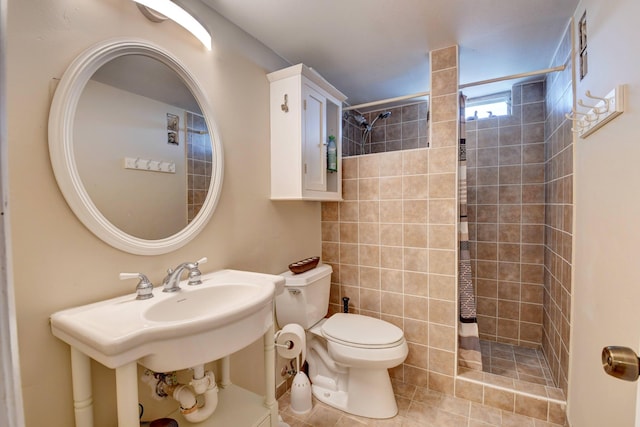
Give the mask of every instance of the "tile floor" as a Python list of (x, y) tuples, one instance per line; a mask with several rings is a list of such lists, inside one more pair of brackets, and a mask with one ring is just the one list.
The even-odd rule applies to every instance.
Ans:
[(297, 415), (292, 412), (290, 406), (290, 394), (288, 391), (278, 399), (280, 414), (285, 422), (291, 427), (359, 427), (363, 426), (378, 427), (488, 427), (492, 426), (513, 427), (561, 427), (558, 425), (545, 422), (532, 418), (512, 413), (447, 395), (424, 388), (399, 383), (395, 383), (396, 397), (399, 408), (399, 413), (396, 417), (385, 420), (376, 420), (350, 415), (335, 409), (313, 399), (313, 409), (307, 415)]
[(489, 373), (496, 374), (505, 377), (542, 385), (553, 387), (555, 386), (548, 364), (542, 350), (520, 347), (512, 345), (490, 341), (481, 340), (481, 346), (483, 366), (483, 371)]

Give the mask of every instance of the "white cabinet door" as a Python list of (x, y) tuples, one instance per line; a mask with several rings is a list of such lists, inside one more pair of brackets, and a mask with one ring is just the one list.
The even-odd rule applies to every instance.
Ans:
[(303, 88), (303, 136), (304, 190), (326, 191), (326, 166), (325, 123), (326, 98), (316, 90), (305, 84)]

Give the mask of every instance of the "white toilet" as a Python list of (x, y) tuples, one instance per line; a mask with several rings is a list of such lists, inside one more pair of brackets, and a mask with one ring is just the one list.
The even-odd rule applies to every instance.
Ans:
[(395, 416), (398, 410), (387, 369), (397, 366), (404, 361), (408, 353), (408, 347), (401, 329), (380, 319), (355, 314), (341, 313), (325, 318), (328, 311), (332, 266), (321, 264), (316, 268), (300, 274), (282, 273), (286, 281), (284, 290), (276, 296), (276, 317), (280, 328), (289, 323), (299, 323), (306, 331), (306, 359), (308, 363), (313, 395), (322, 402), (348, 413), (369, 418), (389, 418)]

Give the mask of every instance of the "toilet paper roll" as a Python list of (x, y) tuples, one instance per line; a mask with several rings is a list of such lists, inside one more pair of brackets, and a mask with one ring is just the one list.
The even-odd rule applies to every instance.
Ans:
[(284, 326), (281, 330), (277, 331), (275, 335), (277, 347), (276, 346), (277, 352), (281, 357), (288, 359), (296, 358), (301, 355), (300, 367), (306, 359), (306, 347), (305, 330), (298, 324), (292, 323)]

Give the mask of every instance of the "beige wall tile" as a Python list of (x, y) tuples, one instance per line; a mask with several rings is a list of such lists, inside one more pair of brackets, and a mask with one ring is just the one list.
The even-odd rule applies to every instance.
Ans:
[(445, 199), (455, 197), (457, 186), (456, 175), (453, 173), (447, 173), (443, 174), (433, 174), (429, 175), (429, 182), (428, 195), (430, 199), (436, 198)]
[(408, 318), (404, 318), (404, 331), (407, 341), (423, 345), (428, 345), (428, 322)]
[(359, 265), (365, 266), (380, 267), (380, 246), (376, 245), (359, 245)]
[(408, 295), (404, 294), (404, 317), (413, 319), (417, 320), (428, 321), (429, 303), (427, 298)]
[(321, 224), (322, 238), (322, 242), (338, 242), (340, 237), (340, 223), (336, 222), (323, 221)]
[(358, 178), (379, 177), (379, 173), (380, 155), (375, 154), (373, 155), (360, 156), (355, 158), (358, 162)]
[(395, 152), (388, 152), (380, 156), (380, 165), (379, 163), (381, 177), (392, 176), (401, 176), (403, 168), (403, 151), (397, 151)]
[[(438, 141), (436, 147), (444, 147), (457, 146), (458, 136), (458, 131), (457, 120), (451, 120), (447, 121), (443, 121), (435, 123), (431, 123), (432, 133), (432, 137), (434, 141)], [(431, 150), (430, 153), (434, 153)]]
[(342, 164), (343, 170), (342, 172), (343, 180), (354, 179), (358, 177), (358, 158), (354, 157), (348, 158), (342, 158)]
[(428, 369), (428, 347), (421, 345), (413, 343), (408, 343), (409, 351), (408, 355), (404, 363), (411, 366), (424, 369)]
[(404, 293), (406, 294), (426, 297), (428, 296), (429, 276), (428, 274), (424, 273), (408, 271), (403, 271), (404, 281)]
[(434, 97), (441, 95), (454, 93), (457, 91), (458, 79), (458, 68), (448, 68), (440, 71), (433, 71), (431, 78), (431, 96)]
[(404, 269), (409, 271), (422, 272), (428, 272), (428, 249), (404, 247)]
[(359, 220), (362, 222), (379, 222), (380, 212), (380, 202), (376, 201), (359, 201), (358, 204), (358, 210)]
[(399, 293), (403, 293), (403, 274), (402, 270), (386, 269), (380, 269), (381, 281), (381, 289), (384, 291), (394, 292)]
[(451, 275), (455, 275), (456, 269), (456, 252), (451, 250), (429, 249), (428, 253), (429, 257), (429, 272), (433, 274)]
[(450, 46), (450, 47), (434, 50), (430, 52), (430, 58), (431, 70), (432, 72), (444, 69), (458, 66), (458, 46)]
[(429, 323), (429, 346), (431, 347), (449, 351), (455, 351), (455, 348), (457, 340), (456, 332), (454, 327), (441, 324)]
[(455, 326), (456, 316), (456, 310), (455, 303), (451, 301), (438, 300), (434, 299), (429, 299), (429, 322), (436, 323), (448, 326)]
[(443, 374), (452, 376), (454, 375), (456, 358), (455, 357), (455, 353), (441, 350), (434, 348), (429, 348), (429, 370)]
[(444, 300), (455, 301), (457, 293), (456, 280), (455, 276), (451, 276), (431, 274), (429, 278), (429, 297)]
[(435, 249), (446, 249), (455, 250), (457, 241), (456, 239), (455, 226), (453, 225), (428, 225), (428, 231), (429, 247)]
[(358, 239), (359, 243), (364, 244), (380, 244), (380, 228), (379, 223), (358, 223)]
[(455, 199), (442, 199), (440, 200), (429, 200), (429, 213), (428, 217), (431, 224), (455, 224), (456, 220), (456, 214), (457, 210), (456, 208)]
[(339, 204), (339, 221), (358, 221), (359, 215), (359, 203), (355, 201), (346, 201)]
[(428, 190), (429, 186), (428, 182), (428, 175), (424, 174), (422, 175), (408, 175), (402, 177), (402, 193), (403, 199), (423, 199), (427, 198)]
[(339, 280), (342, 285), (355, 286), (359, 286), (359, 266), (355, 265), (340, 264)]
[(404, 200), (401, 205), (402, 207), (402, 216), (400, 222), (409, 223), (427, 223), (428, 215), (428, 209), (429, 205), (427, 200)]
[(454, 173), (456, 169), (458, 161), (457, 156), (457, 147), (445, 147), (441, 148), (437, 147), (430, 148), (429, 159), (429, 174), (442, 173)]
[[(396, 316), (403, 316), (403, 295), (399, 293), (387, 292), (381, 292), (381, 313)], [(406, 335), (406, 329), (405, 332)]]
[(413, 175), (428, 174), (428, 160), (429, 150), (422, 149), (420, 150), (414, 150), (402, 151), (403, 155), (402, 175)]
[(384, 177), (380, 178), (379, 182), (380, 186), (379, 197), (381, 200), (392, 199), (400, 199), (402, 195), (402, 176), (392, 176), (390, 177)]
[(359, 200), (380, 200), (380, 185), (379, 180), (376, 176), (376, 178), (367, 178), (359, 179), (358, 182)]
[(349, 180), (343, 180), (342, 187), (342, 191), (343, 189), (342, 195), (344, 200), (358, 200), (358, 180), (354, 179)]
[(404, 246), (413, 247), (423, 248), (427, 247), (427, 226), (424, 224), (404, 224), (403, 231), (403, 242)]
[(355, 265), (359, 263), (358, 250), (358, 244), (351, 244), (341, 243), (339, 246), (339, 262), (342, 264), (351, 264)]
[(381, 292), (377, 290), (362, 288), (360, 288), (360, 307), (362, 310), (366, 310), (374, 312), (379, 315), (380, 311)]
[(358, 243), (358, 223), (354, 222), (341, 222), (339, 226), (339, 233), (340, 239), (339, 239), (341, 243)]
[[(431, 116), (434, 123), (444, 121), (456, 120), (459, 111), (458, 100), (458, 95), (455, 93), (446, 95), (432, 97), (431, 112)], [(439, 141), (434, 141), (435, 143)]]
[(379, 225), (380, 233), (380, 244), (390, 246), (402, 246), (403, 242), (403, 224), (386, 224), (384, 223)]
[(339, 203), (335, 202), (321, 202), (321, 221), (339, 221)]
[(380, 246), (380, 267), (388, 269), (397, 270), (401, 270), (404, 265), (404, 252), (402, 247), (386, 246)]
[(360, 282), (360, 287), (380, 290), (380, 269), (373, 267), (369, 267), (359, 266)]
[[(397, 200), (391, 201), (383, 201), (379, 202), (379, 218), (381, 223), (402, 223), (404, 218), (403, 213), (403, 201)], [(425, 214), (424, 218), (426, 218), (426, 209)]]

